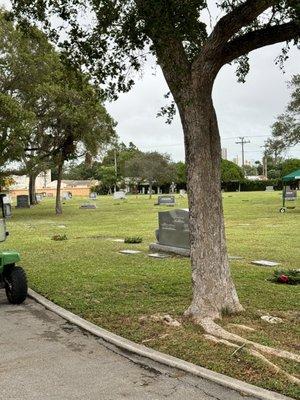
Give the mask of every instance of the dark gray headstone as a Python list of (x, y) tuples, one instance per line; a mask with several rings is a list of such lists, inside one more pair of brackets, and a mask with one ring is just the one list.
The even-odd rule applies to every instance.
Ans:
[(16, 207), (19, 208), (28, 208), (30, 207), (29, 200), (29, 196), (27, 195), (18, 195), (17, 198), (17, 203)]
[(159, 212), (159, 228), (157, 232), (157, 240), (160, 245), (189, 249), (190, 248), (189, 233), (189, 213), (188, 209), (177, 209), (171, 211)]
[(171, 195), (162, 195), (158, 196), (158, 205), (170, 205), (174, 206), (175, 204), (175, 196)]

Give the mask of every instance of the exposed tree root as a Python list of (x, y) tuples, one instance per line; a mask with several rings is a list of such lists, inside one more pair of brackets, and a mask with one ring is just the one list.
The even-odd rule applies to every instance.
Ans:
[(246, 325), (239, 324), (235, 324), (231, 323), (233, 324), (229, 324), (229, 326), (235, 328), (240, 329), (245, 331), (254, 332), (255, 330), (254, 328), (246, 326)]
[(277, 349), (270, 347), (251, 341), (240, 336), (229, 332), (224, 329), (213, 321), (213, 320), (209, 318), (205, 318), (197, 322), (204, 328), (205, 332), (216, 337), (237, 343), (241, 344), (246, 343), (249, 347), (253, 349), (258, 350), (264, 353), (275, 356), (294, 361), (300, 362), (300, 356), (294, 353), (289, 352), (284, 350)]
[(236, 352), (243, 348), (243, 350), (247, 352), (253, 356), (258, 358), (263, 362), (269, 366), (274, 372), (282, 375), (286, 377), (291, 383), (300, 385), (300, 380), (292, 375), (288, 373), (278, 366), (270, 361), (263, 355), (256, 350), (247, 348), (247, 347), (240, 346), (227, 340), (218, 338), (214, 336), (209, 334), (205, 334), (204, 337), (207, 339), (216, 343), (221, 343), (227, 345), (227, 346), (236, 348)]

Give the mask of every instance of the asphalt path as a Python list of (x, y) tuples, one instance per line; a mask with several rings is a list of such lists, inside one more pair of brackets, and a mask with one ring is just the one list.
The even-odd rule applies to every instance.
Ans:
[[(183, 399), (190, 400), (246, 400), (244, 395), (223, 387), (204, 379), (179, 371), (122, 351), (85, 332), (49, 311), (34, 301), (29, 299), (22, 305), (14, 306), (7, 303), (3, 289), (0, 293), (0, 400), (71, 400), (75, 399), (96, 400), (122, 400), (126, 399), (139, 400)], [(254, 400), (254, 397), (245, 397), (249, 400)]]

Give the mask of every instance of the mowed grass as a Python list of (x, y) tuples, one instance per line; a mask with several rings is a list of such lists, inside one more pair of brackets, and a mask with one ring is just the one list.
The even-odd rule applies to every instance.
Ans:
[[(78, 209), (85, 199), (76, 198), (64, 204), (62, 217), (54, 216), (54, 199), (48, 199), (34, 208), (22, 210), (13, 209), (13, 218), (8, 221), (10, 236), (6, 243), (1, 245), (1, 249), (17, 249), (22, 254), (22, 263), (28, 274), (30, 287), (65, 308), (107, 329), (139, 343), (146, 341), (146, 345), (211, 369), (293, 397), (300, 397), (298, 388), (288, 382), (286, 378), (278, 374), (242, 350), (233, 356), (233, 349), (221, 344), (214, 344), (206, 340), (200, 327), (182, 319), (183, 314), (191, 300), (190, 264), (188, 259), (173, 257), (164, 260), (148, 258), (148, 245), (155, 240), (154, 232), (157, 227), (157, 211), (170, 208), (154, 206), (156, 195), (151, 200), (146, 196), (128, 196), (128, 200), (116, 202), (109, 196), (102, 196), (94, 202), (97, 206), (96, 210)], [(280, 193), (257, 192), (253, 193), (223, 193), (226, 229), (229, 254), (243, 257), (242, 261), (231, 261), (231, 271), (245, 312), (237, 316), (226, 316), (220, 323), (229, 330), (264, 344), (295, 352), (299, 351), (299, 332), (297, 322), (299, 307), (299, 287), (272, 283), (267, 280), (274, 269), (250, 265), (251, 260), (264, 259), (278, 261), (283, 268), (300, 268), (300, 207), (283, 214), (278, 213), (281, 203)], [(184, 323), (180, 328), (172, 328), (159, 322), (148, 320), (138, 321), (141, 316), (150, 316), (157, 313), (167, 313)], [(296, 363), (273, 358), (272, 360), (294, 375), (300, 374)], [(143, 236), (143, 243), (134, 245), (115, 242), (111, 238), (123, 238), (127, 236)], [(260, 315), (269, 314), (283, 318), (284, 324), (271, 325), (261, 320)], [(246, 333), (231, 327), (230, 323), (240, 323), (256, 328), (255, 332)], [(135, 255), (123, 255), (118, 252), (123, 249), (138, 249), (143, 253)], [(68, 241), (52, 241), (51, 236), (67, 234)], [(187, 207), (186, 200), (177, 198), (177, 207)]]

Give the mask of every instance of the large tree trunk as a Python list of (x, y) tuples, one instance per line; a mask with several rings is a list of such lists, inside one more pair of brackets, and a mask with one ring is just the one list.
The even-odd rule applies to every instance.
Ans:
[(56, 202), (55, 209), (56, 215), (61, 215), (62, 213), (61, 194), (61, 184), (63, 171), (63, 167), (64, 161), (62, 160), (58, 162), (57, 179), (56, 198)]
[(184, 132), (188, 181), (188, 190), (190, 214), (190, 230), (193, 298), (192, 303), (186, 312), (187, 315), (198, 321), (204, 318), (220, 318), (223, 312), (235, 313), (242, 310), (230, 273), (226, 245), (222, 203), (220, 171), (221, 155), (221, 147), (217, 121), (211, 95), (211, 88), (203, 89), (199, 95), (199, 87), (195, 95), (186, 101), (184, 105), (179, 107)]
[(36, 174), (29, 174), (29, 197), (30, 205), (35, 205), (37, 204), (36, 197)]

